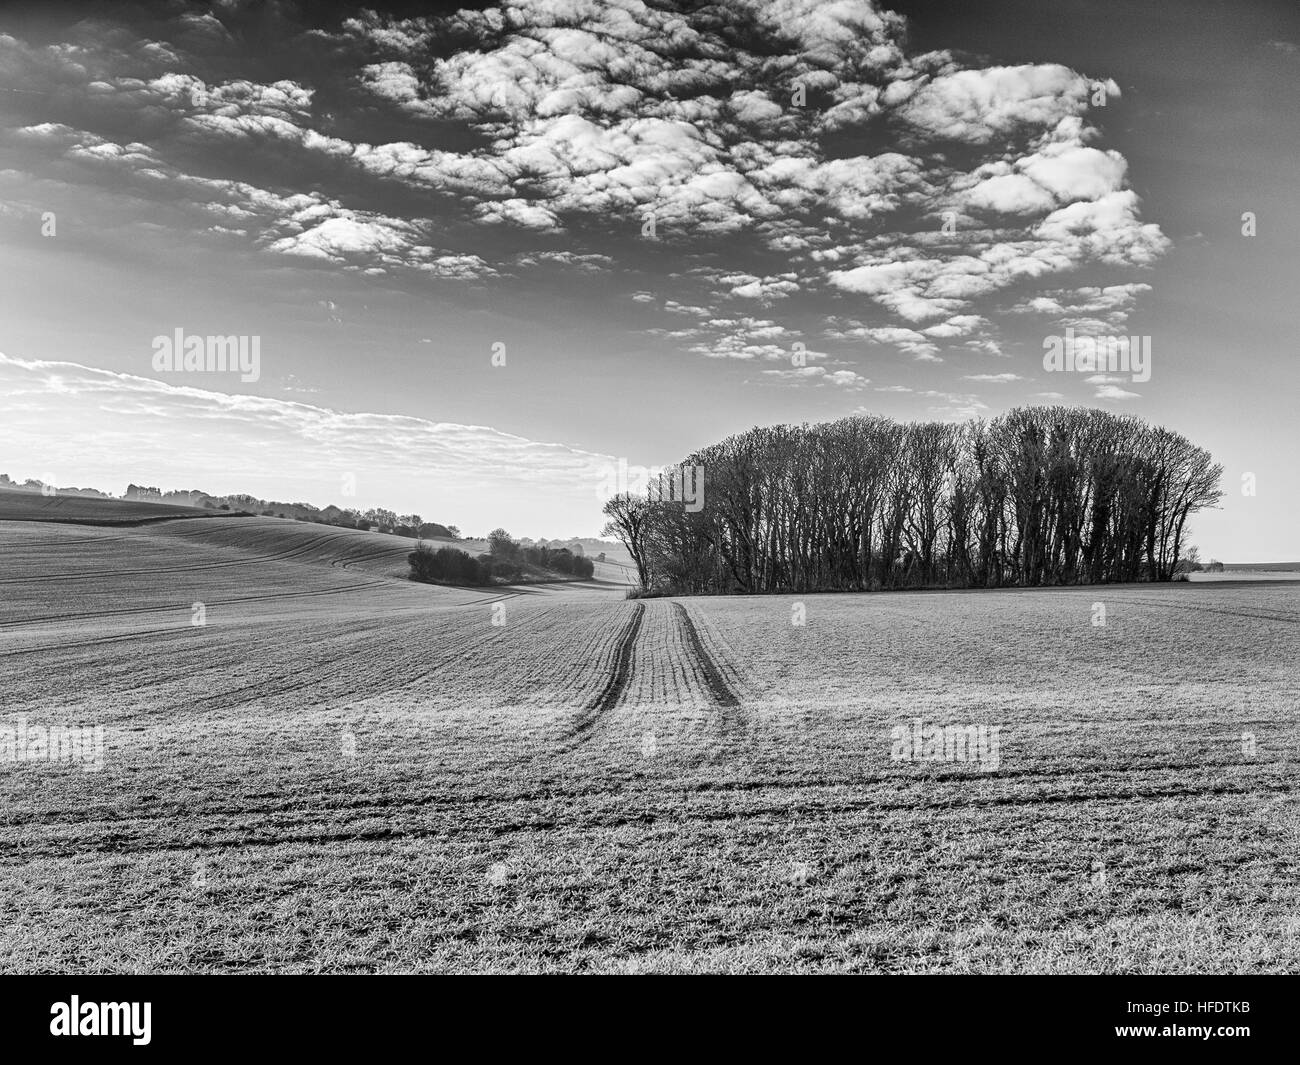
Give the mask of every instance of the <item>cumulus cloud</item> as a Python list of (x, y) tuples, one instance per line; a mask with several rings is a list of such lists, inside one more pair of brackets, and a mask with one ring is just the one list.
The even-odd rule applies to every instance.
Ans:
[[(942, 138), (977, 144), (988, 143), (999, 136), (1017, 133), (1026, 127), (1055, 125), (1061, 119), (1082, 114), (1087, 108), (1091, 84), (1087, 78), (1057, 63), (954, 71), (925, 82), (918, 87), (902, 82), (895, 91), (903, 100), (897, 114), (914, 129)], [(1112, 81), (1105, 87), (1118, 96), (1118, 86)]]
[[(311, 265), (388, 276), (515, 283), (531, 271), (628, 274), (627, 294), (684, 277), (697, 287), (675, 303), (782, 313), (858, 314), (867, 322), (837, 338), (846, 345), (888, 346), (918, 361), (940, 361), (948, 345), (1000, 355), (992, 300), (1014, 289), (1012, 313), (1054, 315), (1064, 325), (1116, 324), (1130, 311), (1143, 287), (1128, 278), (1154, 264), (1169, 244), (1153, 222), (1145, 222), (1120, 153), (1107, 148), (1089, 115), (1097, 91), (1117, 95), (1118, 86), (1055, 62), (979, 66), (948, 51), (908, 52), (905, 20), (874, 0), (741, 0), (685, 10), (621, 0), (509, 0), (484, 8), (407, 19), (369, 10), (328, 29), (293, 25), (277, 10), (285, 55), (307, 57), (290, 76), (258, 81), (231, 31), (234, 6), (199, 12), (179, 5), (143, 27), (97, 24), (74, 39), (43, 46), (0, 35), (0, 66), (8, 79), (58, 96), (61, 121), (23, 121), (0, 131), (0, 144), (16, 138), (63, 182), (96, 181), (112, 170), (122, 195), (167, 200), (201, 238), (244, 241), (257, 251)], [(793, 334), (763, 332), (780, 326), (663, 324), (653, 335), (709, 358), (774, 359), (788, 356)], [(1090, 268), (1101, 275), (1097, 296), (1071, 294), (1069, 275)], [(957, 235), (916, 219), (957, 218)], [(678, 316), (664, 297), (645, 305)], [(843, 145), (887, 145), (883, 151), (843, 150)], [(670, 277), (653, 257), (675, 257)]]
[(1104, 384), (1097, 388), (1095, 394), (1095, 398), (1099, 399), (1120, 400), (1126, 400), (1140, 398), (1139, 394), (1134, 392), (1125, 390), (1113, 384)]
[(828, 330), (828, 334), (842, 340), (865, 340), (875, 344), (891, 346), (919, 361), (943, 361), (937, 354), (938, 347), (927, 335), (909, 328), (888, 326), (872, 327), (854, 323), (841, 328)]
[(766, 376), (782, 380), (795, 380), (829, 385), (849, 389), (863, 389), (869, 384), (869, 379), (861, 376), (854, 371), (846, 369), (833, 370), (823, 366), (805, 366), (788, 369), (761, 371)]

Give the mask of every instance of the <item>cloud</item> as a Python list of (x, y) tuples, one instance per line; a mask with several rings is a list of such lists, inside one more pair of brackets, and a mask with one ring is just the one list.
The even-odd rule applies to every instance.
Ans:
[(1140, 394), (1124, 390), (1113, 384), (1105, 384), (1095, 390), (1095, 398), (1099, 399), (1124, 400), (1140, 398)]
[(964, 337), (983, 327), (987, 327), (989, 323), (985, 318), (977, 315), (958, 315), (950, 318), (946, 321), (927, 328), (921, 331), (926, 337), (943, 338), (951, 338)]
[[(821, 353), (808, 351), (794, 332), (772, 320), (744, 316), (736, 318), (710, 317), (700, 320), (696, 326), (668, 331), (673, 337), (694, 340), (688, 350), (711, 358), (784, 360), (792, 359), (796, 352), (803, 352), (806, 358), (816, 360), (826, 357)], [(675, 313), (699, 314), (704, 308), (676, 308)]]
[(918, 361), (933, 362), (943, 361), (937, 356), (938, 347), (927, 335), (912, 329), (901, 327), (870, 327), (859, 325), (828, 332), (841, 340), (856, 339), (864, 339), (876, 344), (889, 345)]
[(805, 382), (822, 383), (849, 389), (860, 389), (869, 385), (869, 379), (849, 370), (832, 370), (823, 366), (807, 366), (783, 370), (762, 370), (763, 375), (785, 380), (796, 380)]
[[(51, 470), (75, 471), (76, 480), (120, 492), (127, 479), (169, 487), (300, 497), (342, 504), (336, 494), (342, 473), (355, 475), (359, 500), (435, 513), (448, 520), (485, 529), (521, 515), (542, 501), (559, 524), (589, 525), (599, 483), (613, 457), (509, 434), (491, 428), (375, 413), (350, 413), (264, 396), (226, 394), (192, 384), (180, 385), (63, 362), (21, 360), (0, 354), (0, 447), (43, 454)], [(304, 391), (299, 381), (289, 380), (287, 390)], [(211, 378), (196, 373), (192, 378), (207, 385)]]
[[(21, 147), (27, 170), (118, 199), (139, 228), (173, 226), (191, 240), (242, 244), (251, 252), (418, 285), (430, 277), (526, 291), (540, 272), (601, 276), (628, 294), (653, 288), (665, 298), (645, 305), (666, 320), (650, 334), (701, 356), (745, 360), (786, 358), (795, 331), (763, 336), (764, 327), (700, 325), (684, 329), (670, 304), (819, 317), (852, 313), (871, 323), (840, 339), (890, 345), (918, 361), (940, 361), (948, 344), (1000, 355), (996, 297), (1014, 291), (1012, 314), (1049, 313), (1080, 328), (1120, 323), (1144, 288), (1130, 276), (1156, 263), (1170, 245), (1158, 225), (1143, 220), (1125, 160), (1089, 120), (1095, 88), (1117, 95), (1116, 83), (1051, 62), (985, 66), (947, 51), (909, 52), (906, 20), (872, 0), (748, 0), (683, 8), (624, 0), (506, 0), (493, 6), (406, 18), (369, 10), (321, 29), (294, 23), (292, 9), (275, 6), (277, 80), (257, 80), (239, 44), (240, 4), (200, 13), (176, 7), (133, 24), (101, 22), (70, 30), (68, 40), (39, 45), (0, 35), (0, 71), (59, 103), (60, 123), (20, 119), (0, 130), (0, 148)], [(1071, 275), (1085, 270), (1104, 296), (1070, 295)], [(929, 224), (947, 212), (957, 219), (956, 235)], [(792, 385), (823, 374), (782, 377)], [(653, 217), (655, 240), (640, 236)]]
[(1009, 313), (1018, 315), (1037, 314), (1051, 316), (1061, 329), (1072, 328), (1078, 335), (1097, 336), (1113, 335), (1123, 330), (1140, 297), (1151, 290), (1151, 285), (1143, 283), (1126, 283), (1106, 287), (1088, 286), (1071, 289), (1047, 290), (1038, 295), (1014, 304), (1008, 309)]
[(979, 417), (988, 411), (990, 407), (973, 394), (952, 393), (940, 390), (923, 390), (916, 392), (917, 396), (939, 401), (928, 406), (927, 412), (943, 420), (958, 421)]
[[(1080, 115), (1086, 110), (1091, 84), (1087, 78), (1057, 63), (954, 71), (932, 79), (914, 90), (906, 82), (897, 87), (897, 93), (906, 99), (896, 111), (911, 128), (945, 139), (980, 145), (1030, 126), (1054, 125), (1065, 117)], [(1106, 84), (1109, 92), (1118, 96), (1119, 88), (1113, 81)]]

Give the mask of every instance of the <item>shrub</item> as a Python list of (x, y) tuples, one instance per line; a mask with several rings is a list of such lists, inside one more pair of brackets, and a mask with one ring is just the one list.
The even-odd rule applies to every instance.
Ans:
[(520, 545), (512, 539), (507, 531), (502, 528), (498, 528), (489, 533), (489, 549), (492, 557), (502, 559), (516, 559), (520, 557), (521, 549)]
[(492, 573), (465, 552), (449, 547), (443, 547), (435, 550), (428, 544), (420, 542), (414, 551), (407, 556), (410, 567), (410, 579), (426, 583), (444, 583), (474, 586), (490, 583)]
[(626, 600), (670, 597), (671, 593), (659, 588), (648, 589), (640, 587), (636, 587), (627, 590), (625, 597)]

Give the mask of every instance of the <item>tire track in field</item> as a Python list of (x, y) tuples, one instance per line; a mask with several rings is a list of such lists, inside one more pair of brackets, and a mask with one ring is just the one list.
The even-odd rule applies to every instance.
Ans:
[[(444, 672), (453, 665), (480, 651), (491, 637), (483, 637), (471, 631), (466, 633), (456, 642), (445, 645), (441, 650), (441, 656), (434, 660), (433, 664), (419, 672), (401, 679), (394, 678), (394, 682), (384, 688), (383, 694), (403, 692), (422, 683), (436, 673)], [(509, 628), (509, 637), (534, 626), (552, 612), (547, 608), (516, 621)], [(502, 639), (508, 638), (505, 628), (492, 630), (502, 634)]]
[[(143, 630), (134, 630), (121, 634), (99, 637), (87, 640), (50, 645), (21, 648), (0, 653), (0, 659), (19, 655), (66, 650), (153, 636), (164, 636), (186, 633), (186, 629), (179, 626), (172, 626), (167, 628)], [(196, 632), (197, 630), (192, 627), (187, 631)]]
[[(285, 671), (272, 675), (264, 662), (251, 681), (244, 681), (209, 695), (190, 698), (186, 703), (187, 711), (223, 711), (268, 704), (313, 687), (323, 689), (340, 682), (328, 692), (328, 697), (341, 702), (371, 690), (376, 677), (369, 670), (353, 668), (358, 662), (374, 662), (376, 648), (364, 640), (353, 640), (345, 647), (317, 645), (315, 658), (298, 657)], [(361, 635), (368, 635), (383, 625), (382, 620), (377, 620)]]
[(70, 859), (90, 852), (132, 854), (268, 848), (290, 845), (307, 846), (454, 837), (483, 840), (518, 834), (564, 831), (612, 831), (630, 827), (646, 830), (661, 824), (681, 830), (690, 825), (756, 822), (770, 824), (772, 819), (817, 818), (863, 814), (880, 818), (895, 814), (911, 816), (922, 809), (949, 816), (984, 810), (1063, 806), (1087, 803), (1125, 807), (1135, 802), (1179, 799), (1206, 800), (1263, 794), (1296, 795), (1295, 786), (1284, 784), (1242, 789), (1215, 783), (1203, 788), (1182, 786), (1123, 789), (1104, 793), (1007, 795), (961, 801), (926, 800), (904, 801), (861, 798), (784, 803), (759, 801), (746, 807), (732, 803), (716, 808), (684, 811), (675, 805), (659, 803), (626, 810), (566, 810), (558, 817), (551, 808), (501, 821), (473, 822), (451, 810), (425, 827), (407, 823), (366, 828), (346, 824), (314, 825), (301, 815), (257, 826), (184, 826), (190, 838), (150, 838), (137, 833), (101, 831), (93, 839), (20, 841), (0, 840), (0, 860), (16, 865), (36, 859)]
[[(65, 574), (48, 574), (0, 579), (0, 584), (21, 584), (95, 579), (99, 578), (197, 572), (273, 562), (296, 560), (348, 535), (344, 533), (310, 535), (307, 540), (272, 552), (243, 558), (225, 559), (209, 562), (170, 567), (157, 567), (145, 569), (127, 569)], [(200, 545), (222, 551), (228, 549), (230, 545)]]
[[(706, 686), (713, 699), (723, 710), (724, 727), (738, 717), (741, 706), (740, 700), (727, 682), (712, 655), (704, 644), (687, 609), (680, 602), (672, 602), (674, 613), (684, 632), (686, 641), (695, 656), (698, 665), (706, 680)], [(735, 713), (728, 715), (729, 710)]]
[(1136, 603), (1142, 605), (1162, 607), (1195, 614), (1211, 613), (1254, 620), (1274, 621), (1293, 624), (1300, 623), (1300, 613), (1283, 608), (1261, 607), (1257, 609), (1271, 611), (1267, 614), (1236, 611), (1216, 607), (1169, 601), (1128, 597), (1118, 598), (1114, 601), (1122, 603)]
[(500, 594), (488, 596), (488, 597), (474, 600), (456, 605), (458, 608), (495, 603), (517, 597), (522, 593), (516, 592), (506, 592)]
[[(360, 698), (391, 695), (421, 683), (428, 678), (537, 624), (550, 610), (544, 610), (515, 622), (509, 630), (493, 628), (486, 631), (466, 630), (459, 639), (440, 648), (432, 663), (419, 672), (411, 673), (415, 659), (398, 656), (387, 660), (376, 659), (377, 646), (364, 640), (338, 649), (320, 648), (317, 658), (268, 681), (263, 675), (254, 681), (190, 701), (186, 708), (204, 704), (203, 709), (224, 710), (271, 701), (314, 687), (322, 689), (314, 705), (333, 705)], [(391, 622), (383, 617), (367, 620), (367, 627), (353, 634), (368, 637), (393, 633)], [(421, 623), (418, 618), (406, 621), (401, 635), (419, 635)], [(371, 662), (370, 668), (360, 670), (352, 668), (357, 661)]]
[[(81, 612), (26, 618), (13, 621), (0, 622), (0, 629), (36, 625), (45, 622), (71, 622), (109, 617), (121, 617), (153, 613), (181, 612), (190, 609), (183, 604), (173, 604), (147, 607), (125, 608), (116, 610)], [(223, 606), (274, 600), (310, 598), (387, 585), (382, 579), (371, 579), (362, 582), (338, 587), (301, 591), (281, 592), (224, 599), (209, 599), (204, 601), (207, 606)], [(22, 649), (19, 654), (33, 649)]]
[(627, 687), (630, 675), (632, 653), (645, 615), (645, 604), (639, 601), (634, 604), (634, 611), (618, 637), (613, 658), (613, 669), (599, 694), (580, 714), (567, 738), (580, 742), (587, 736), (609, 710), (615, 706)]
[(400, 548), (384, 547), (371, 548), (330, 561), (330, 566), (344, 569), (351, 567), (389, 559), (396, 565), (404, 561)]
[(686, 645), (704, 679), (704, 687), (717, 709), (716, 741), (694, 752), (697, 758), (710, 762), (729, 761), (744, 756), (750, 735), (751, 717), (702, 638), (689, 611), (682, 603), (674, 601), (672, 605), (674, 619)]
[[(264, 675), (253, 681), (190, 701), (186, 706), (214, 710), (224, 710), (271, 701), (314, 687), (321, 689), (313, 705), (330, 705), (370, 696), (389, 695), (420, 683), (432, 675), (506, 637), (503, 629), (492, 629), (488, 635), (468, 629), (459, 640), (441, 648), (439, 656), (424, 671), (412, 674), (414, 658), (398, 656), (387, 659), (375, 658), (380, 647), (368, 641), (368, 637), (394, 633), (388, 618), (367, 619), (366, 627), (352, 632), (366, 638), (338, 648), (320, 645), (314, 658), (269, 681)], [(420, 619), (409, 619), (400, 631), (402, 636), (419, 634)], [(513, 626), (514, 633), (538, 621), (539, 615), (526, 617)], [(358, 660), (371, 663), (369, 669), (353, 669)]]
[[(512, 792), (502, 790), (455, 792), (437, 788), (415, 794), (368, 793), (361, 797), (340, 797), (340, 792), (263, 792), (232, 796), (242, 801), (236, 805), (193, 805), (188, 798), (124, 816), (111, 800), (92, 810), (85, 807), (40, 809), (14, 816), (11, 810), (0, 823), (0, 827), (105, 825), (126, 820), (154, 824), (190, 819), (251, 816), (283, 819), (308, 811), (317, 816), (334, 815), (376, 816), (401, 812), (403, 819), (421, 811), (474, 811), (534, 803), (574, 802), (612, 799), (648, 803), (665, 795), (661, 786), (595, 783), (568, 787), (549, 785)], [(891, 788), (895, 794), (899, 785), (918, 787), (923, 782), (896, 773), (790, 779), (768, 776), (752, 779), (696, 779), (682, 782), (671, 791), (703, 799), (713, 795), (732, 798), (760, 792), (857, 793), (866, 788)], [(1052, 785), (1058, 778), (1077, 777), (1088, 785), (1115, 784), (1118, 791), (1130, 775), (1198, 769), (1209, 772), (1234, 767), (1234, 762), (1212, 763), (1168, 763), (1115, 768), (1097, 766), (1081, 769), (999, 771), (996, 777), (1018, 784)], [(1248, 787), (1230, 790), (1232, 794), (1300, 794), (1291, 782), (1247, 779)], [(949, 771), (926, 778), (925, 785), (968, 785), (974, 778), (970, 772)], [(1042, 802), (1068, 801), (1071, 792), (1048, 791), (1035, 793)], [(1150, 794), (1165, 782), (1152, 780), (1141, 789), (1133, 784), (1123, 794)], [(939, 808), (958, 808), (972, 803), (935, 797), (930, 803)], [(911, 809), (913, 802), (898, 799), (891, 809)], [(1265, 764), (1284, 769), (1289, 763), (1280, 759)], [(997, 805), (997, 797), (984, 797), (979, 804)], [(1224, 782), (1211, 778), (1216, 787)]]
[(11, 548), (32, 549), (52, 547), (64, 547), (69, 545), (80, 546), (113, 542), (118, 542), (133, 538), (126, 536), (103, 536), (97, 537), (73, 538), (58, 540), (24, 538), (14, 541), (7, 540), (0, 542), (0, 547)]

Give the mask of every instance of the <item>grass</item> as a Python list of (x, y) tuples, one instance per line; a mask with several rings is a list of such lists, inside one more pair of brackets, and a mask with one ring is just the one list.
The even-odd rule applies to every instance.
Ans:
[[(388, 546), (378, 536), (261, 519), (221, 519), (113, 531), (1, 522), (0, 650), (9, 680), (1, 723), (103, 724), (109, 738), (102, 772), (51, 762), (0, 763), (0, 971), (397, 972), (421, 971), (1286, 972), (1300, 967), (1300, 829), (1295, 782), (1298, 589), (1295, 584), (1203, 584), (1001, 592), (622, 601), (623, 588), (595, 584), (480, 590), (417, 586), (389, 574)], [(998, 726), (1000, 766), (891, 759), (891, 729), (920, 717), (928, 723)], [(207, 625), (191, 625), (193, 602), (207, 603)]]

